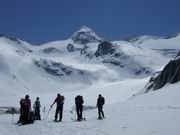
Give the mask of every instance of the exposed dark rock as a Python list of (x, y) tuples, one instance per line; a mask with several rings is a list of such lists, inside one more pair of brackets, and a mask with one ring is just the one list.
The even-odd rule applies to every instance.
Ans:
[(18, 42), (16, 43), (21, 44), (21, 42), (19, 41), (20, 40), (14, 37), (10, 37), (8, 38), (12, 41)]
[(39, 60), (34, 60), (34, 64), (40, 68), (44, 69), (47, 73), (55, 76), (61, 77), (62, 76), (66, 76), (64, 75), (70, 76), (71, 74), (76, 72), (77, 73), (81, 75), (84, 75), (85, 71), (77, 69), (72, 68), (68, 66), (64, 65), (61, 63), (52, 61), (52, 60), (41, 59)]
[(65, 75), (69, 75), (73, 72), (72, 71), (66, 68), (61, 67), (63, 68), (60, 69), (65, 73), (67, 74)]
[(51, 68), (47, 66), (48, 67), (43, 67), (46, 72), (52, 75), (59, 76), (63, 76), (65, 74), (59, 73), (58, 74), (59, 70), (57, 69), (51, 69)]
[(77, 34), (77, 35), (73, 37), (72, 36), (72, 41), (73, 39), (74, 43), (85, 44), (95, 42), (99, 42), (99, 40), (95, 37), (94, 36), (89, 34), (90, 33), (84, 32), (80, 32), (78, 33)]
[(114, 55), (115, 58), (118, 58), (122, 60), (128, 59), (130, 57), (128, 55), (122, 52), (116, 52)]
[(69, 70), (68, 67), (65, 66), (61, 63), (57, 63), (50, 60), (50, 61), (43, 59), (44, 60), (40, 59), (42, 60), (36, 61), (34, 62), (36, 66), (41, 67), (48, 73), (55, 76), (59, 76), (70, 75), (72, 71)]
[(94, 58), (94, 54), (91, 52), (88, 53), (84, 56), (88, 58), (90, 59), (93, 59)]
[(15, 42), (19, 44), (21, 44), (21, 42), (18, 38), (14, 37), (10, 36), (12, 37), (8, 36), (5, 36), (7, 35), (0, 34), (0, 37), (3, 37), (10, 40)]
[(152, 72), (150, 68), (146, 67), (142, 67), (138, 69), (134, 69), (134, 73), (137, 75), (140, 75), (141, 73), (150, 74)]
[(51, 47), (43, 49), (43, 52), (48, 54), (49, 53), (61, 52), (59, 51), (61, 50), (59, 50), (54, 47)]
[(98, 49), (95, 53), (94, 55), (97, 57), (103, 56), (108, 54), (112, 54), (115, 53), (115, 47), (112, 43), (105, 41), (103, 42), (98, 45)]
[(178, 57), (179, 53), (178, 53), (177, 57), (173, 60), (170, 61), (158, 75), (154, 77), (155, 76), (151, 77), (151, 80), (150, 78), (149, 82), (146, 87), (148, 92), (151, 89), (156, 90), (161, 88), (168, 83), (172, 84), (177, 82), (180, 81), (180, 57)]
[(80, 54), (82, 55), (87, 53), (87, 50), (89, 47), (85, 45), (84, 47), (80, 49)]
[(70, 52), (74, 52), (75, 50), (75, 48), (73, 44), (69, 43), (67, 46), (67, 50)]
[(175, 59), (179, 57), (180, 55), (180, 49), (175, 58)]
[(96, 43), (101, 41), (101, 38), (98, 37), (94, 31), (89, 28), (85, 26), (82, 26), (80, 30), (76, 32), (75, 32), (71, 38), (74, 42), (74, 43), (83, 44), (92, 43)]
[(101, 61), (104, 63), (109, 63), (115, 66), (118, 66), (122, 68), (126, 65), (121, 61), (120, 61), (112, 59), (109, 59)]
[(78, 73), (82, 75), (86, 72), (83, 71), (79, 71)]

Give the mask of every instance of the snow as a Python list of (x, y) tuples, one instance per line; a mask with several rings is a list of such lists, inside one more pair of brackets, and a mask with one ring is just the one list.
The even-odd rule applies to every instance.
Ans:
[(179, 46), (180, 40), (180, 35), (178, 35), (172, 38), (167, 39), (165, 38), (151, 38), (146, 36), (142, 36), (138, 41), (134, 42), (136, 44), (140, 46), (141, 46), (153, 49), (180, 49), (180, 44)]
[[(41, 93), (43, 92), (47, 94), (50, 92), (54, 92), (55, 93), (59, 91), (63, 92), (70, 91), (76, 91), (80, 89), (84, 89), (92, 86), (96, 86), (100, 83), (111, 83), (120, 81), (131, 78), (134, 76), (125, 69), (120, 69), (116, 67), (110, 65), (106, 65), (95, 59), (89, 60), (91, 59), (86, 58), (78, 52), (73, 52), (71, 53), (67, 52), (67, 44), (72, 42), (70, 39), (63, 41), (56, 41), (41, 45), (42, 46), (32, 46), (24, 44), (20, 45), (15, 42), (4, 42), (5, 39), (3, 37), (3, 41), (0, 42), (0, 59), (1, 63), (0, 72), (6, 75), (0, 77), (1, 86), (0, 91), (2, 91), (3, 95), (10, 93), (14, 97), (18, 98), (27, 93), (28, 91), (34, 93)], [(39, 60), (43, 59), (47, 61), (52, 61), (57, 63), (61, 63), (68, 67), (75, 72), (81, 70), (85, 72), (86, 76), (82, 75), (83, 76), (73, 75), (69, 76), (65, 76), (61, 78), (56, 77), (49, 74), (43, 69), (38, 67), (34, 64), (34, 60)], [(143, 49), (138, 49), (137, 47), (133, 47), (131, 43), (128, 45), (124, 43), (119, 45), (123, 52), (127, 53), (130, 57), (143, 56), (141, 57), (148, 56), (148, 59), (138, 61), (143, 65), (148, 62), (154, 60), (151, 57), (158, 59), (159, 55), (155, 53), (148, 54), (149, 50), (144, 51)], [(40, 51), (49, 47), (53, 47), (57, 49), (61, 50), (62, 53), (57, 53), (47, 54)], [(157, 62), (154, 64), (150, 63), (149, 66), (153, 67), (157, 66), (162, 67), (166, 62), (163, 57), (160, 57), (158, 63)], [(87, 45), (89, 46), (88, 51), (93, 52), (97, 49), (98, 43), (91, 43)], [(33, 50), (32, 54), (25, 50), (21, 48), (23, 47)], [(135, 64), (133, 60), (130, 64), (131, 68)], [(21, 54), (17, 53), (17, 50), (21, 50)], [(75, 44), (74, 45), (79, 47), (81, 45)], [(136, 63), (140, 58), (138, 57)], [(0, 97), (4, 97), (1, 94)]]
[[(86, 117), (86, 121), (78, 122), (73, 122), (70, 118), (75, 118), (75, 114), (71, 114), (69, 110), (65, 107), (63, 121), (60, 123), (53, 123), (52, 120), (54, 116), (55, 108), (51, 111), (49, 116), (47, 120), (37, 121), (33, 124), (29, 125), (21, 126), (12, 125), (12, 120), (11, 115), (0, 115), (0, 129), (2, 134), (11, 135), (18, 135), (25, 134), (29, 135), (33, 134), (54, 135), (58, 134), (67, 135), (71, 134), (78, 135), (84, 134), (85, 135), (92, 135), (90, 134), (99, 135), (120, 135), (118, 134), (134, 135), (145, 134), (152, 135), (156, 134), (161, 135), (168, 134), (179, 135), (179, 124), (180, 119), (179, 115), (180, 111), (179, 98), (179, 92), (180, 84), (178, 83), (173, 85), (169, 85), (164, 88), (160, 90), (137, 96), (133, 97), (129, 100), (121, 101), (121, 97), (116, 102), (112, 101), (113, 97), (110, 97), (105, 94), (110, 89), (105, 89), (104, 96), (107, 100), (106, 103), (110, 102), (113, 104), (106, 104), (104, 110), (106, 118), (102, 120), (97, 120), (97, 109), (88, 110), (84, 112), (84, 116)], [(116, 94), (121, 96), (121, 91), (117, 92), (117, 87), (112, 87), (111, 91), (112, 90), (116, 91), (109, 92), (108, 95)], [(119, 88), (123, 89), (124, 93), (128, 88), (127, 81), (126, 83), (126, 89), (119, 84)], [(73, 98), (67, 98), (65, 102), (71, 102), (73, 105)], [(135, 79), (133, 84), (131, 81), (129, 85), (133, 86), (136, 82)], [(18, 120), (18, 115), (15, 115), (14, 121)], [(90, 100), (84, 96), (85, 100), (85, 103)], [(92, 94), (88, 95), (89, 91), (86, 92), (89, 98)], [(143, 80), (139, 85), (144, 83)], [(98, 96), (93, 92), (96, 97)], [(64, 97), (68, 97), (68, 92), (67, 95)], [(94, 104), (91, 100), (92, 104)], [(78, 94), (79, 92), (75, 93)], [(43, 111), (42, 116), (43, 118)]]
[[(168, 134), (179, 135), (180, 131), (179, 132), (180, 117), (178, 117), (180, 112), (179, 97), (179, 93), (180, 83), (166, 86), (160, 90), (144, 94), (144, 88), (150, 77), (150, 75), (138, 77), (131, 73), (128, 69), (134, 70), (137, 67), (146, 66), (154, 71), (158, 71), (162, 69), (165, 64), (168, 63), (168, 59), (145, 46), (145, 39), (141, 45), (122, 41), (115, 41), (111, 43), (116, 45), (116, 52), (119, 52), (129, 57), (122, 62), (127, 63), (128, 67), (124, 68), (117, 67), (113, 65), (102, 63), (102, 60), (113, 58), (109, 56), (102, 58), (92, 58), (90, 59), (83, 55), (79, 51), (69, 52), (67, 50), (67, 45), (72, 42), (76, 49), (77, 48), (83, 49), (84, 45), (75, 43), (70, 39), (62, 41), (55, 41), (44, 44), (40, 46), (33, 46), (23, 41), (18, 43), (4, 37), (0, 37), (0, 111), (2, 107), (19, 107), (19, 99), (29, 93), (32, 103), (35, 101), (36, 97), (40, 97), (41, 105), (42, 105), (41, 112), (42, 118), (44, 119), (50, 106), (53, 102), (57, 94), (60, 93), (65, 96), (64, 115), (62, 123), (53, 123), (52, 120), (54, 119), (55, 107), (51, 110), (47, 120), (37, 121), (32, 125), (18, 126), (12, 124), (12, 116), (8, 114), (0, 114), (0, 130), (2, 135), (37, 135), (41, 134), (46, 135), (58, 135), (56, 134), (67, 135), (71, 134), (78, 135), (117, 135), (121, 134), (130, 135), (139, 135), (143, 134), (148, 135), (163, 135)], [(86, 121), (78, 122), (73, 122), (71, 118), (75, 119), (75, 114), (70, 112), (74, 107), (74, 99), (77, 94), (83, 95), (85, 101), (84, 106), (88, 109), (82, 114), (86, 117)], [(97, 120), (97, 109), (95, 108), (98, 94), (101, 94), (105, 97), (106, 101), (104, 108), (106, 118), (102, 120)], [(86, 43), (87, 49), (87, 54), (93, 54), (98, 49), (98, 42)], [(73, 73), (69, 75), (65, 74), (60, 77), (47, 72), (48, 67), (61, 74), (63, 70), (69, 70)], [(90, 28), (84, 27), (79, 31), (89, 32), (95, 36), (95, 34)], [(57, 51), (50, 53), (44, 53), (43, 50), (54, 47)], [(174, 40), (177, 40), (173, 42), (175, 47), (179, 37), (175, 37), (170, 39), (166, 39), (167, 43)], [(148, 39), (146, 43), (152, 45), (155, 39)], [(163, 44), (165, 39), (156, 39), (159, 44)], [(18, 119), (19, 115), (15, 115), (13, 121), (15, 123)], [(35, 60), (40, 63), (40, 67), (34, 64)], [(42, 112), (43, 107), (47, 108), (45, 114)], [(59, 66), (53, 66), (54, 63)]]
[(131, 40), (130, 42), (138, 46), (143, 47), (150, 49), (152, 49), (156, 51), (158, 53), (168, 58), (169, 58), (169, 60), (175, 57), (179, 51), (180, 49), (180, 44), (179, 46), (180, 40), (180, 34), (178, 34), (168, 37), (162, 37), (146, 36), (140, 36)]
[[(168, 60), (161, 55), (150, 49), (145, 47), (141, 47), (137, 45), (132, 44), (128, 42), (120, 41), (116, 41), (112, 42), (115, 43), (118, 47), (119, 45), (119, 51), (121, 52), (125, 52), (126, 54), (127, 55), (131, 57), (131, 61), (130, 59), (129, 63), (131, 67), (135, 67), (137, 65), (131, 65), (134, 64), (140, 63), (138, 64), (142, 66), (145, 65), (147, 66), (145, 67), (149, 67), (153, 68), (153, 70), (161, 69), (162, 66), (163, 68), (163, 64), (167, 63)], [(137, 61), (134, 63), (132, 63), (132, 61)]]
[(102, 40), (93, 30), (86, 26), (83, 26), (79, 29), (81, 30), (79, 30), (72, 35), (71, 38), (74, 42), (78, 43), (82, 43), (83, 45), (87, 43), (96, 43), (100, 41), (101, 40)]
[(84, 25), (82, 26), (81, 26), (80, 30), (77, 32), (88, 32), (93, 30), (88, 27)]

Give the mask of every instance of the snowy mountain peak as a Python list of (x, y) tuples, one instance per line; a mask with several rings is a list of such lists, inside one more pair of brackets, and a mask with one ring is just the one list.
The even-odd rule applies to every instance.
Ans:
[(81, 27), (79, 31), (80, 32), (94, 32), (92, 29), (84, 25), (82, 26)]
[(0, 38), (4, 38), (11, 41), (15, 42), (19, 44), (21, 44), (21, 40), (17, 39), (19, 38), (14, 37), (10, 37), (3, 34), (0, 34)]
[(98, 36), (97, 35), (93, 30), (86, 26), (83, 26), (79, 29), (81, 30), (79, 30), (73, 34), (71, 38), (74, 42), (75, 43), (81, 44), (94, 43), (100, 42), (102, 39)]
[(170, 35), (165, 36), (164, 39), (168, 39), (180, 37), (180, 32), (178, 32), (178, 33)]
[(140, 44), (148, 40), (152, 40), (150, 39), (154, 40), (159, 39), (161, 38), (159, 37), (147, 35), (142, 35), (144, 36), (139, 36), (131, 38), (129, 41), (129, 42), (133, 43)]

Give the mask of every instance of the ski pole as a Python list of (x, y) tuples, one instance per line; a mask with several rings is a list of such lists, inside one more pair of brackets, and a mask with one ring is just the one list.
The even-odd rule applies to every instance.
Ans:
[(45, 106), (44, 106), (43, 110), (44, 116), (44, 120), (46, 116), (45, 117), (45, 113), (46, 111)]
[(82, 119), (85, 120), (86, 120), (85, 113), (85, 111), (83, 111), (84, 118)]
[(76, 111), (71, 110), (70, 113), (72, 114), (71, 119), (72, 120), (76, 120), (76, 114), (77, 116)]
[(12, 124), (14, 124), (14, 114), (12, 114)]
[(46, 115), (45, 120), (47, 119), (51, 109), (51, 106), (48, 111), (47, 116)]
[(14, 124), (14, 118), (15, 108), (12, 107), (11, 109), (12, 119), (12, 124)]

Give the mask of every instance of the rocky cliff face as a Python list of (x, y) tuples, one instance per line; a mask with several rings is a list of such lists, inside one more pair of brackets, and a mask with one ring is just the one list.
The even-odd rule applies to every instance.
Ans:
[(97, 57), (105, 55), (112, 54), (115, 52), (115, 47), (112, 43), (104, 41), (105, 42), (103, 42), (98, 45), (98, 49), (95, 53), (96, 58)]
[(147, 89), (146, 93), (147, 92), (152, 89), (152, 90), (156, 90), (161, 88), (168, 83), (172, 84), (177, 82), (180, 81), (180, 51), (177, 56), (167, 64), (161, 72), (154, 76), (152, 76), (150, 80), (149, 81), (149, 82), (146, 87)]

